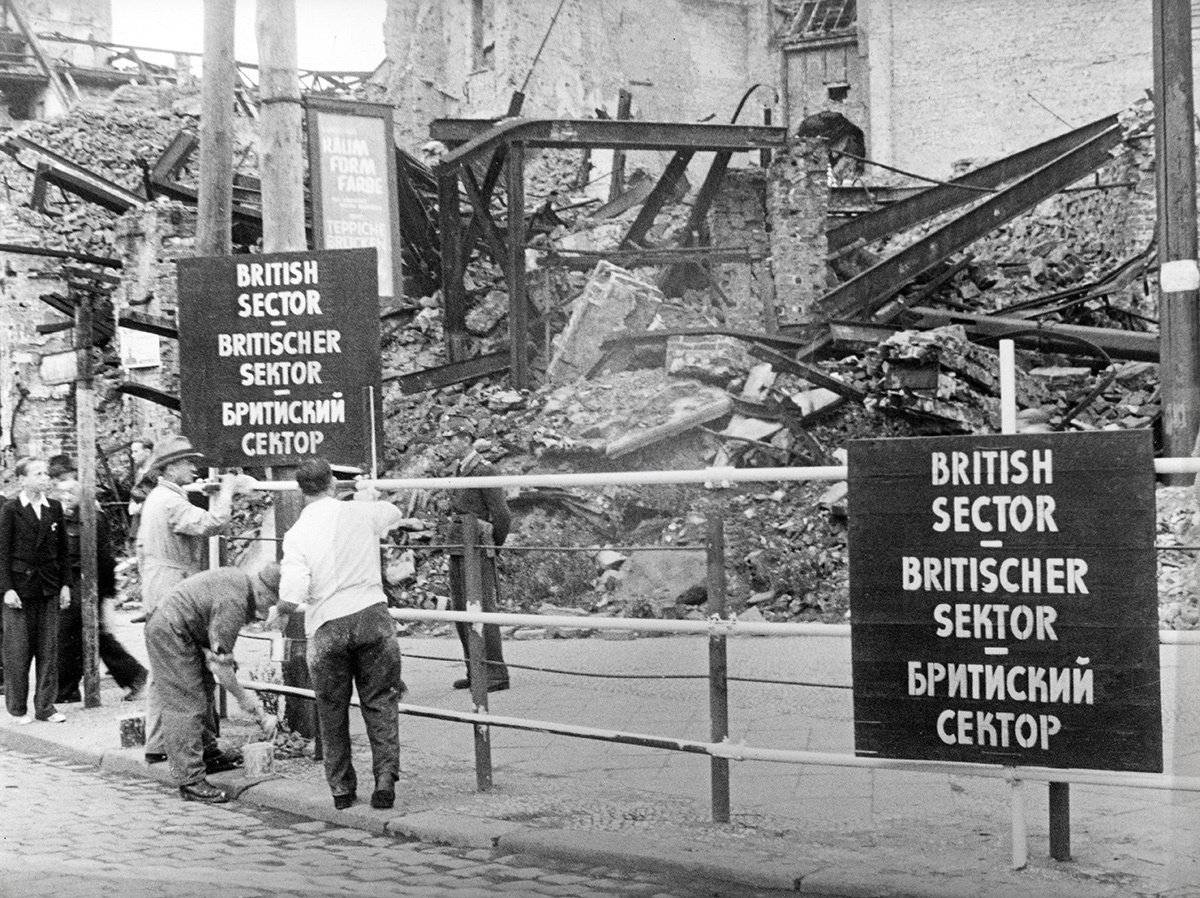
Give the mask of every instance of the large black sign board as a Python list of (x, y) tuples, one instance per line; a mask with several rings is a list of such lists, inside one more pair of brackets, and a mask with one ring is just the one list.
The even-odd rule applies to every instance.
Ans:
[(864, 756), (1160, 772), (1162, 763), (1152, 438), (1148, 430), (1090, 434), (1043, 434), (855, 441), (849, 448), (850, 580), (856, 753)]
[(183, 431), (212, 462), (221, 466), (287, 466), (317, 455), (339, 464), (365, 466), (370, 460), (370, 396), (375, 396), (375, 421), (380, 422), (380, 336), (375, 249), (180, 259), (178, 263), (179, 333)]

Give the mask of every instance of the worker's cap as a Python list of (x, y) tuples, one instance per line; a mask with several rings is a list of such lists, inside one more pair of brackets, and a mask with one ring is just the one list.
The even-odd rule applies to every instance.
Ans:
[(279, 563), (272, 561), (265, 565), (258, 571), (257, 576), (262, 582), (266, 586), (273, 591), (278, 592), (281, 579), (281, 569)]
[(186, 436), (180, 435), (174, 435), (163, 440), (152, 463), (153, 468), (162, 468), (174, 462), (186, 459), (200, 460), (205, 456), (197, 450)]

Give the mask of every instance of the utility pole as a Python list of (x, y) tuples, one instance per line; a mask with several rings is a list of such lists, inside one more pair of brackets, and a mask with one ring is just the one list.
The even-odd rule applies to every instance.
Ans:
[(303, 153), (301, 139), (302, 110), (297, 71), (296, 13), (294, 0), (256, 0), (256, 30), (260, 64), (259, 72), (260, 134), (264, 252), (301, 251), (306, 249), (304, 196), (303, 191)]
[[(1164, 454), (1170, 457), (1192, 456), (1200, 429), (1200, 271), (1197, 265), (1197, 225), (1191, 13), (1190, 0), (1153, 0), (1153, 48), (1158, 257), (1160, 268), (1160, 368)], [(1169, 481), (1180, 486), (1187, 478), (1177, 474)]]
[(75, 342), (77, 358), (77, 377), (75, 387), (77, 446), (80, 482), (80, 574), (79, 597), (81, 616), (83, 666), (83, 699), (85, 708), (100, 707), (98, 659), (98, 602), (96, 468), (97, 423), (92, 364), (93, 322), (93, 297), (90, 292), (78, 291), (75, 307)]
[[(264, 252), (306, 251), (301, 130), (302, 110), (297, 71), (295, 0), (256, 0), (256, 27), (260, 72), (259, 92), (263, 230)], [(286, 649), (282, 667), (284, 685), (312, 688), (305, 656), (306, 639), (303, 613), (291, 614), (284, 632)], [(285, 720), (291, 729), (307, 739), (318, 735), (314, 704), (310, 702), (286, 700)], [(274, 506), (276, 534), (280, 539), (297, 519), (303, 506), (299, 492), (275, 493)], [(291, 471), (277, 468), (269, 475), (285, 479), (291, 476)]]
[(229, 255), (232, 249), (233, 111), (235, 76), (234, 37), (235, 0), (204, 0), (204, 50), (201, 98), (200, 147), (200, 180), (199, 184), (197, 248), (200, 256)]

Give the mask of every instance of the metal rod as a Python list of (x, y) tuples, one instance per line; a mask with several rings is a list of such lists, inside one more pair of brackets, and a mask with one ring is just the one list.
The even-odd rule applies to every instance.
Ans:
[[(1169, 791), (1200, 792), (1200, 776), (1103, 771), (1069, 768), (1003, 767), (979, 763), (908, 760), (846, 755), (836, 753), (757, 748), (726, 742), (718, 744), (526, 719), (458, 711), (399, 703), (399, 713), (426, 718), (515, 729), (715, 756), (739, 761), (753, 760), (806, 765), (875, 769), (1011, 780), (1016, 773), (1024, 780), (1049, 782), (1056, 780), (1099, 786), (1144, 788)], [(255, 681), (238, 680), (245, 689), (315, 699), (313, 690)], [(358, 706), (358, 699), (351, 699), (351, 705)]]

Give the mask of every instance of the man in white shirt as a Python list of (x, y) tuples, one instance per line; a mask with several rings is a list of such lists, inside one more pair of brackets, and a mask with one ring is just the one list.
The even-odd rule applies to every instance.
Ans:
[(404, 518), (391, 503), (374, 500), (374, 490), (360, 490), (357, 502), (338, 502), (332, 470), (324, 459), (310, 459), (296, 469), (296, 480), (306, 503), (298, 519), (284, 536), (279, 611), (286, 613), (302, 607), (306, 612), (307, 663), (316, 696), (317, 716), (323, 743), (325, 773), (337, 809), (349, 808), (356, 800), (357, 776), (352, 763), (349, 727), (349, 710), (352, 688), (356, 687), (371, 749), (374, 784), (371, 806), (380, 810), (394, 807), (394, 785), (399, 773), (398, 702), (401, 692), (401, 657), (382, 584), (379, 540), (393, 528), (424, 529), (423, 521)]

